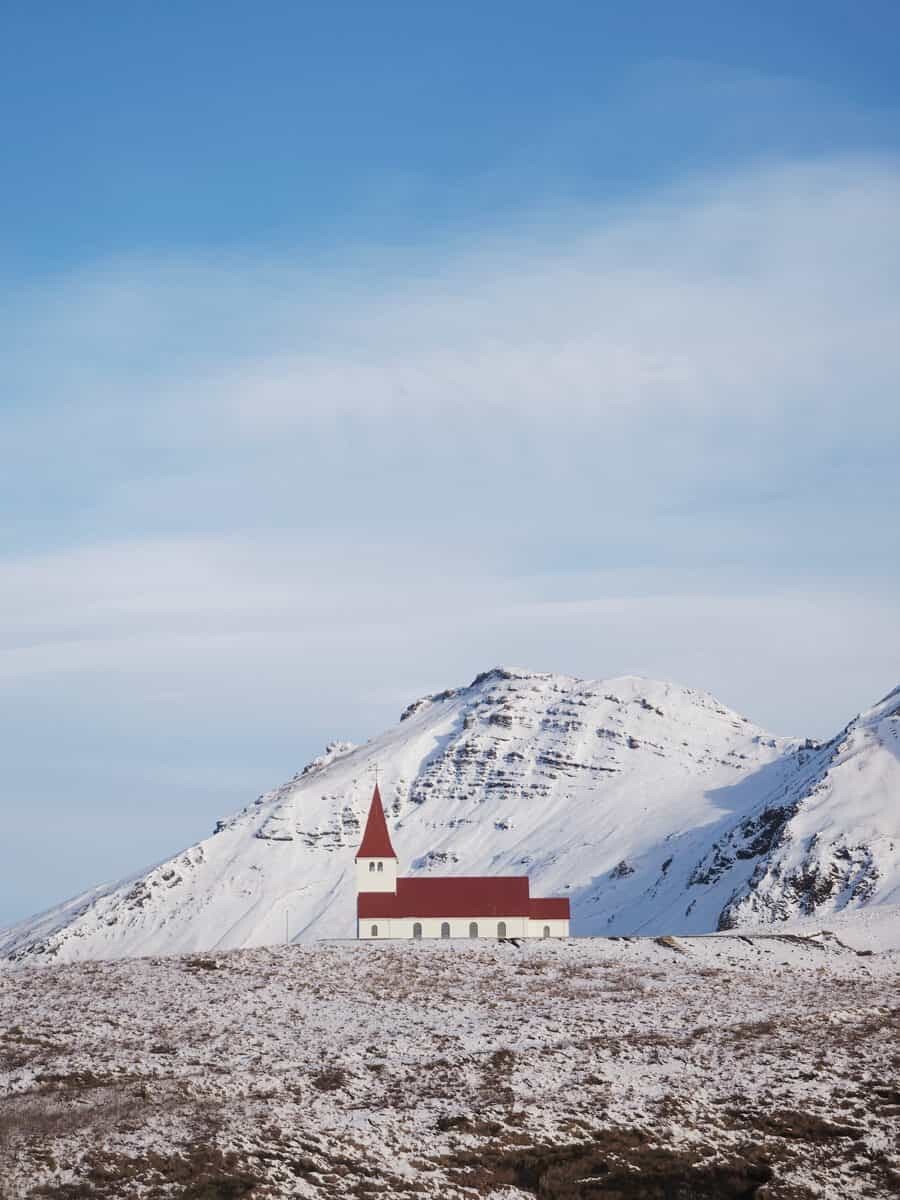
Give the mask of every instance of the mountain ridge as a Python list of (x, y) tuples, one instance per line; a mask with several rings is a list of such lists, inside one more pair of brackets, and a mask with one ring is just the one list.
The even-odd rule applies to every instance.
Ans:
[[(86, 892), (0, 933), (0, 960), (32, 962), (254, 946), (289, 939), (353, 936), (353, 856), (378, 763), (387, 816), (404, 873), (528, 873), (537, 891), (571, 897), (574, 933), (697, 933), (900, 899), (900, 698), (898, 687), (827, 743), (774, 736), (702, 691), (631, 675), (598, 681), (496, 666), (465, 685), (420, 697), (404, 709), (397, 724), (361, 746), (336, 740), (291, 779), (217, 824), (213, 834), (154, 866)], [(857, 776), (864, 781), (863, 797), (853, 791)]]

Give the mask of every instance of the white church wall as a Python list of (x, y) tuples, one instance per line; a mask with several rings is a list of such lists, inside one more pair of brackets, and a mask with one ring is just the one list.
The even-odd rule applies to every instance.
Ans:
[(527, 936), (534, 938), (548, 937), (555, 938), (566, 938), (570, 936), (568, 919), (554, 919), (540, 920), (529, 919)]
[(393, 858), (384, 859), (380, 858), (361, 858), (356, 861), (356, 882), (357, 892), (396, 893), (397, 860)]
[[(441, 927), (446, 923), (449, 927), (449, 938), (454, 939), (470, 939), (470, 923), (476, 923), (478, 939), (496, 939), (501, 936), (521, 938), (544, 936), (544, 926), (550, 927), (549, 937), (569, 937), (569, 922), (565, 920), (534, 921), (521, 917), (483, 917), (479, 918), (368, 918), (358, 920), (358, 938), (365, 940), (414, 939), (414, 925), (420, 925), (422, 939), (441, 939), (444, 935)], [(505, 933), (499, 932), (501, 923), (505, 925)]]

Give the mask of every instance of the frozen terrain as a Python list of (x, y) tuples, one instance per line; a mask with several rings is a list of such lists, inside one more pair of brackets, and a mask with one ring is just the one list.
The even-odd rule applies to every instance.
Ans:
[(0, 1199), (5, 1200), (225, 1200), (237, 1197), (484, 1197), (572, 1200), (576, 1197), (692, 1197), (696, 1200), (891, 1197), (900, 1193), (900, 956), (854, 953), (830, 937), (709, 937), (514, 943), (342, 943), (15, 969), (0, 973)]
[(591, 681), (495, 668), (464, 686), (410, 704), (397, 726), (360, 747), (337, 742), (290, 781), (219, 824), (215, 834), (148, 871), (97, 889), (0, 934), (0, 960), (53, 962), (251, 947), (291, 941), (351, 936), (354, 932), (353, 857), (378, 764), (392, 837), (405, 873), (528, 873), (534, 894), (570, 896), (576, 934), (687, 934), (813, 918), (816, 926), (881, 907), (882, 945), (893, 937), (900, 898), (900, 689), (823, 744), (774, 736), (701, 691), (633, 677)]

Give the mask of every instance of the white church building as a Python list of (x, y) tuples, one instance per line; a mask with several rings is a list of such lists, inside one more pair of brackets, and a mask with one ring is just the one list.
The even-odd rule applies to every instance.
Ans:
[(568, 898), (530, 898), (530, 882), (527, 876), (470, 877), (465, 876), (406, 878), (398, 876), (398, 861), (392, 845), (377, 784), (376, 784), (362, 841), (356, 856), (357, 906), (357, 935), (359, 939), (486, 938), (563, 938), (569, 936), (570, 909)]

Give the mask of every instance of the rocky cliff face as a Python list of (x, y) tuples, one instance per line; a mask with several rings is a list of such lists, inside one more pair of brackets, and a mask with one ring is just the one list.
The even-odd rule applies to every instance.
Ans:
[[(783, 797), (773, 797), (766, 812), (755, 818), (765, 829), (751, 878), (723, 910), (718, 925), (723, 929), (750, 922), (782, 921), (797, 916), (823, 915), (879, 900), (900, 902), (900, 695), (898, 688), (866, 713), (860, 715), (827, 745), (811, 748), (798, 764), (798, 775)], [(758, 849), (753, 843), (735, 846), (735, 855)]]
[(377, 765), (394, 842), (405, 873), (529, 873), (534, 893), (570, 895), (576, 933), (696, 932), (875, 902), (895, 895), (900, 874), (900, 810), (899, 693), (895, 693), (825, 746), (774, 737), (700, 691), (631, 677), (597, 681), (495, 668), (468, 685), (423, 698), (406, 708), (397, 726), (361, 747), (338, 741), (287, 783), (218, 825), (213, 836), (136, 878), (98, 889), (0, 934), (0, 955), (13, 960), (64, 960), (257, 945), (290, 940), (354, 936), (353, 860)]

